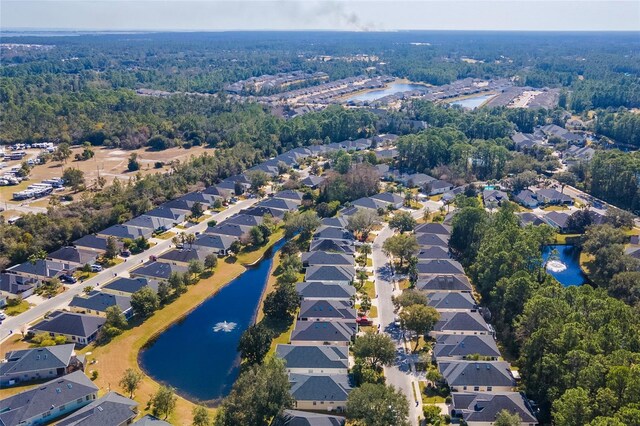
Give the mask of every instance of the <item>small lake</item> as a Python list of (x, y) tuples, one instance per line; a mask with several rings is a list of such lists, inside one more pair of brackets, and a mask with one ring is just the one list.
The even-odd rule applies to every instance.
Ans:
[(142, 369), (155, 380), (174, 387), (179, 394), (191, 400), (201, 401), (211, 404), (228, 394), (239, 373), (240, 357), (236, 349), (241, 335), (254, 322), (260, 298), (266, 284), (273, 261), (273, 254), (286, 242), (282, 240), (272, 247), (258, 264), (243, 273), (190, 313), (183, 319), (166, 330), (147, 348), (140, 353), (139, 360)]
[(383, 89), (379, 89), (357, 94), (346, 99), (348, 101), (354, 101), (361, 102), (374, 101), (383, 97), (401, 92), (416, 91), (414, 90), (426, 91), (427, 87), (419, 84), (403, 83), (391, 83)]
[(550, 265), (551, 262), (547, 263), (547, 272), (558, 280), (564, 286), (570, 286), (581, 285), (586, 282), (586, 278), (579, 265), (579, 260), (580, 250), (572, 245), (548, 245), (543, 250), (542, 257), (545, 264), (550, 256), (553, 250), (557, 251), (555, 262), (560, 262), (555, 265)]
[(450, 102), (451, 105), (458, 105), (466, 109), (475, 109), (482, 105), (482, 104), (496, 95), (492, 94), (488, 94), (486, 95), (476, 96)]

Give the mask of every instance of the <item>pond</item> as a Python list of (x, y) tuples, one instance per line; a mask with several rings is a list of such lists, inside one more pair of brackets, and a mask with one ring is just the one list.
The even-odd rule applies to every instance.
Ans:
[[(580, 251), (578, 248), (572, 245), (549, 245), (544, 248), (542, 254), (543, 260), (546, 264), (547, 272), (553, 276), (564, 286), (582, 285), (586, 282), (586, 278), (580, 267), (579, 261)], [(549, 259), (553, 252), (554, 258)]]
[(495, 96), (494, 94), (488, 94), (484, 95), (476, 96), (471, 97), (450, 102), (451, 105), (458, 105), (466, 109), (475, 109), (480, 106), (485, 102)]
[(273, 254), (282, 247), (285, 241), (281, 240), (268, 251), (260, 262), (243, 273), (190, 313), (183, 319), (160, 334), (151, 345), (140, 353), (139, 360), (141, 367), (146, 373), (157, 381), (174, 387), (179, 394), (190, 400), (196, 400), (211, 405), (228, 394), (239, 373), (240, 358), (237, 347), (241, 334), (254, 322), (260, 298), (266, 284), (273, 261)]
[(401, 92), (416, 91), (414, 90), (426, 91), (427, 87), (419, 84), (403, 83), (396, 83), (398, 82), (387, 85), (384, 89), (379, 89), (361, 93), (355, 95), (346, 99), (348, 101), (356, 101), (361, 102), (374, 101), (383, 97)]

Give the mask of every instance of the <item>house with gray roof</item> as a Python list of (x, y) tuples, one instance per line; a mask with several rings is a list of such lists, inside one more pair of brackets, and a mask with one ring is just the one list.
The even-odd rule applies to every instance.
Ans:
[(557, 211), (550, 211), (543, 216), (543, 220), (549, 225), (561, 232), (566, 232), (568, 229), (568, 223), (570, 216), (568, 213)]
[(436, 181), (436, 179), (430, 176), (423, 173), (414, 173), (412, 174), (402, 174), (396, 177), (395, 180), (409, 188), (414, 188), (416, 187), (421, 188), (428, 183)]
[(424, 186), (424, 189), (427, 194), (431, 196), (445, 193), (453, 189), (453, 184), (443, 180), (438, 179), (426, 183)]
[(530, 224), (536, 226), (538, 226), (546, 223), (541, 217), (533, 213), (528, 212), (525, 212), (521, 213), (517, 213), (519, 220), (521, 226), (526, 226)]
[(309, 175), (309, 176), (305, 178), (300, 181), (301, 184), (310, 188), (314, 189), (316, 188), (323, 183), (326, 179), (325, 177), (313, 175)]
[(340, 240), (336, 241), (329, 239), (312, 239), (309, 251), (311, 252), (315, 251), (336, 252), (350, 254), (354, 254), (355, 252), (354, 242), (351, 240)]
[(509, 200), (508, 195), (505, 191), (495, 190), (483, 190), (482, 194), (484, 206), (491, 209), (496, 208), (504, 202)]
[(510, 392), (516, 386), (516, 382), (511, 372), (509, 363), (502, 361), (466, 361), (462, 360), (442, 361), (438, 361), (438, 369), (444, 380), (449, 386), (453, 392), (471, 391), (476, 392)]
[(420, 224), (414, 228), (414, 234), (432, 234), (441, 235), (449, 237), (451, 234), (452, 227), (441, 223), (433, 222)]
[(464, 274), (464, 269), (460, 263), (452, 259), (419, 259), (416, 268), (419, 275), (451, 275)]
[(388, 192), (384, 192), (369, 197), (372, 199), (381, 201), (387, 204), (392, 206), (393, 208), (398, 209), (402, 207), (404, 203), (404, 197), (399, 195), (395, 193)]
[(517, 150), (521, 151), (525, 150), (529, 150), (536, 147), (541, 146), (545, 144), (544, 137), (539, 133), (516, 133), (511, 137), (514, 143)]
[(433, 246), (438, 246), (443, 247), (448, 249), (448, 243), (449, 237), (445, 235), (429, 234), (418, 234), (416, 239), (420, 247)]
[(311, 410), (334, 411), (342, 412), (345, 410), (347, 398), (352, 388), (349, 382), (349, 376), (345, 374), (337, 375), (321, 375), (289, 374), (289, 380), (291, 387), (290, 392), (295, 401), (295, 408), (303, 410)]
[(342, 217), (333, 217), (331, 218), (325, 218), (321, 219), (321, 226), (325, 227), (346, 228), (348, 221), (346, 218)]
[(298, 315), (298, 319), (302, 321), (356, 321), (356, 310), (352, 305), (351, 301), (339, 300), (341, 301), (317, 300), (302, 300)]
[(303, 282), (295, 285), (298, 293), (302, 299), (309, 300), (350, 300), (355, 294), (355, 289), (352, 285), (336, 283), (310, 282)]
[(147, 414), (132, 424), (132, 425), (139, 426), (172, 426), (171, 424), (167, 422), (149, 414)]
[(190, 212), (185, 211), (181, 209), (175, 209), (162, 205), (145, 213), (146, 216), (157, 217), (163, 218), (171, 220), (174, 224), (178, 224), (184, 222), (187, 216)]
[(97, 398), (98, 388), (82, 371), (76, 371), (65, 376), (57, 378), (38, 386), (0, 400), (0, 424), (4, 426), (32, 426), (50, 423), (89, 404)]
[(437, 338), (438, 335), (445, 334), (474, 335), (493, 335), (493, 329), (477, 311), (446, 311), (440, 313), (440, 317), (430, 334), (432, 337)]
[(131, 299), (127, 296), (116, 295), (111, 293), (106, 293), (99, 291), (93, 291), (85, 295), (80, 295), (74, 296), (69, 305), (71, 312), (93, 315), (106, 318), (106, 312), (109, 307), (117, 306), (125, 316), (126, 318), (130, 318), (133, 314), (133, 310), (130, 303)]
[(226, 200), (232, 197), (234, 193), (233, 189), (230, 190), (213, 185), (209, 187), (202, 191), (202, 195), (213, 200), (218, 199), (222, 200)]
[(264, 221), (263, 217), (243, 214), (236, 214), (222, 222), (224, 223), (247, 227), (252, 227), (261, 225)]
[(259, 216), (264, 217), (262, 216), (269, 215), (278, 219), (283, 219), (287, 211), (270, 207), (264, 206), (256, 206), (246, 209), (245, 209), (240, 212), (248, 215)]
[(632, 246), (625, 249), (625, 254), (628, 256), (632, 257), (632, 258), (640, 260), (640, 247), (636, 247)]
[(303, 192), (294, 190), (281, 190), (273, 195), (273, 198), (278, 199), (285, 199), (294, 202), (299, 205), (302, 201), (304, 194)]
[(79, 346), (83, 346), (93, 341), (97, 336), (99, 330), (105, 322), (105, 318), (97, 316), (82, 314), (60, 311), (54, 311), (38, 323), (30, 327), (29, 333), (36, 334), (44, 332), (53, 337), (58, 336), (62, 336), (66, 337), (68, 342), (73, 343)]
[(130, 272), (130, 277), (135, 278), (140, 277), (155, 280), (168, 280), (172, 272), (176, 272), (183, 273), (187, 272), (188, 268), (180, 265), (174, 265), (169, 263), (154, 261), (150, 261), (131, 271)]
[(313, 238), (317, 240), (328, 239), (338, 241), (352, 242), (354, 239), (353, 235), (351, 232), (344, 229), (333, 227), (321, 227), (314, 233)]
[(547, 137), (556, 137), (561, 139), (564, 141), (572, 143), (579, 143), (585, 140), (584, 139), (583, 136), (569, 131), (557, 125), (553, 124), (548, 124), (550, 125), (541, 126), (540, 129)]
[(227, 223), (226, 221), (212, 227), (212, 226), (207, 227), (204, 233), (210, 235), (220, 235), (232, 237), (238, 239), (242, 237), (247, 234), (250, 230), (252, 226), (238, 225), (239, 224)]
[(349, 361), (348, 358), (348, 348), (345, 346), (316, 346), (279, 344), (276, 348), (276, 356), (284, 361), (287, 373), (300, 374), (312, 374), (316, 375), (325, 374), (348, 374)]
[(493, 336), (487, 335), (470, 335), (448, 334), (438, 335), (431, 357), (435, 360), (453, 359), (462, 360), (468, 357), (478, 355), (484, 359), (497, 360), (501, 355)]
[(80, 268), (86, 264), (94, 264), (98, 257), (98, 252), (91, 250), (87, 250), (72, 246), (65, 246), (47, 255), (46, 260), (62, 264), (62, 268), (65, 270), (70, 271)]
[(439, 246), (428, 246), (430, 247), (423, 248), (418, 252), (417, 257), (419, 260), (438, 259), (451, 259), (448, 250), (443, 247)]
[(139, 228), (134, 226), (130, 226), (122, 224), (114, 225), (103, 230), (97, 233), (98, 236), (107, 237), (112, 236), (116, 238), (121, 240), (126, 239), (136, 239), (142, 237), (147, 239), (151, 237), (153, 233), (153, 229), (143, 228)]
[(399, 153), (398, 149), (393, 148), (389, 148), (391, 149), (385, 149), (375, 150), (374, 153), (377, 159), (380, 160), (390, 160), (398, 157)]
[(203, 250), (198, 250), (195, 248), (185, 248), (181, 249), (175, 248), (167, 251), (157, 257), (157, 262), (164, 262), (169, 263), (173, 265), (178, 265), (188, 267), (190, 262), (193, 260), (204, 262), (205, 258), (209, 253)]
[(464, 420), (468, 426), (489, 426), (493, 425), (499, 413), (503, 411), (518, 415), (521, 421), (519, 426), (537, 426), (538, 422), (534, 414), (529, 402), (523, 394), (516, 392), (484, 392), (480, 393), (464, 392), (454, 392), (452, 395), (452, 402), (450, 414), (453, 422)]
[(157, 292), (159, 281), (148, 279), (141, 277), (137, 278), (117, 277), (117, 278), (102, 286), (101, 291), (104, 293), (108, 293), (116, 295), (130, 297), (134, 293), (145, 287), (149, 287), (155, 292)]
[(128, 221), (123, 223), (123, 225), (128, 226), (151, 229), (153, 231), (165, 231), (171, 228), (176, 224), (174, 220), (169, 218), (160, 217), (147, 215), (146, 214), (137, 217)]
[[(106, 252), (107, 244), (107, 238), (98, 236), (93, 234), (90, 234), (73, 241), (73, 245), (79, 249), (95, 251), (99, 254)], [(118, 244), (122, 249), (122, 243), (120, 242)]]
[(345, 418), (337, 416), (325, 414), (321, 414), (296, 410), (285, 410), (282, 414), (275, 419), (271, 426), (345, 426)]
[(293, 211), (297, 209), (300, 203), (291, 200), (280, 198), (269, 198), (256, 204), (256, 207), (266, 207), (286, 211)]
[(307, 268), (305, 274), (305, 281), (314, 281), (329, 282), (347, 284), (351, 283), (356, 274), (355, 268), (352, 266), (315, 265)]
[(357, 332), (357, 323), (354, 321), (297, 321), (291, 335), (291, 344), (300, 345), (322, 346), (323, 345), (348, 346)]
[(432, 292), (427, 294), (428, 301), (428, 305), (433, 307), (440, 312), (451, 311), (469, 311), (479, 308), (471, 293), (465, 292)]
[(515, 201), (523, 206), (531, 209), (536, 208), (539, 204), (538, 197), (537, 199), (537, 194), (532, 191), (528, 189), (524, 189), (513, 195), (514, 201)]
[(63, 345), (42, 347), (11, 351), (6, 353), (5, 358), (0, 364), (0, 386), (7, 387), (27, 383), (31, 381), (38, 380), (53, 379), (83, 368), (83, 360), (76, 357), (73, 344), (65, 344)]
[(568, 205), (573, 205), (573, 199), (569, 195), (561, 193), (561, 192), (551, 188), (544, 188), (536, 191), (536, 197), (540, 204), (551, 205), (559, 205), (563, 204)]
[(349, 254), (332, 252), (314, 251), (312, 252), (306, 252), (301, 255), (302, 262), (304, 267), (319, 265), (353, 266), (354, 262), (354, 256)]
[[(165, 202), (162, 206), (173, 210), (177, 210), (185, 213), (187, 216), (190, 215), (192, 206), (198, 202), (193, 201), (183, 198), (178, 198)], [(206, 204), (200, 203), (203, 204), (203, 208), (207, 208)]]
[[(352, 206), (357, 209), (365, 209), (374, 210), (383, 209), (387, 209), (387, 207), (390, 203), (377, 199), (370, 197), (363, 197), (352, 202)], [(349, 211), (350, 212), (343, 212), (350, 214), (355, 214), (355, 210), (353, 213)]]
[(111, 391), (75, 412), (56, 424), (56, 426), (122, 426), (130, 424), (137, 415), (137, 402), (123, 396), (115, 392)]
[(196, 238), (195, 242), (192, 245), (194, 249), (216, 254), (222, 256), (227, 255), (232, 245), (238, 238), (225, 235), (215, 235), (202, 234)]
[(427, 291), (439, 291), (462, 292), (471, 292), (472, 290), (471, 284), (466, 276), (461, 274), (455, 275), (441, 275), (433, 274), (431, 275), (424, 275), (420, 277), (416, 284), (416, 289)]

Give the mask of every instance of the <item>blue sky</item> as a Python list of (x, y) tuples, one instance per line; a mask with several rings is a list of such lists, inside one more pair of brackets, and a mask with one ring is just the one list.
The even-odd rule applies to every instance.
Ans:
[(416, 29), (427, 30), (587, 30), (640, 31), (640, 0), (614, 0), (447, 0), (379, 1), (361, 0), (94, 0), (0, 0), (0, 26), (4, 29), (26, 28), (31, 29), (137, 30), (307, 30), (318, 29), (327, 30), (382, 31)]

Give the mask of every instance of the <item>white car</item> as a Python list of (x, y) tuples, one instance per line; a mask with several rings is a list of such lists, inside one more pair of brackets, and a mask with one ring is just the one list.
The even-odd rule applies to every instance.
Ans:
[(0, 320), (2, 320), (6, 319), (6, 314), (4, 312), (0, 312)]
[(93, 264), (92, 266), (91, 264), (91, 271), (94, 272), (101, 272), (103, 270), (102, 266), (97, 264)]

